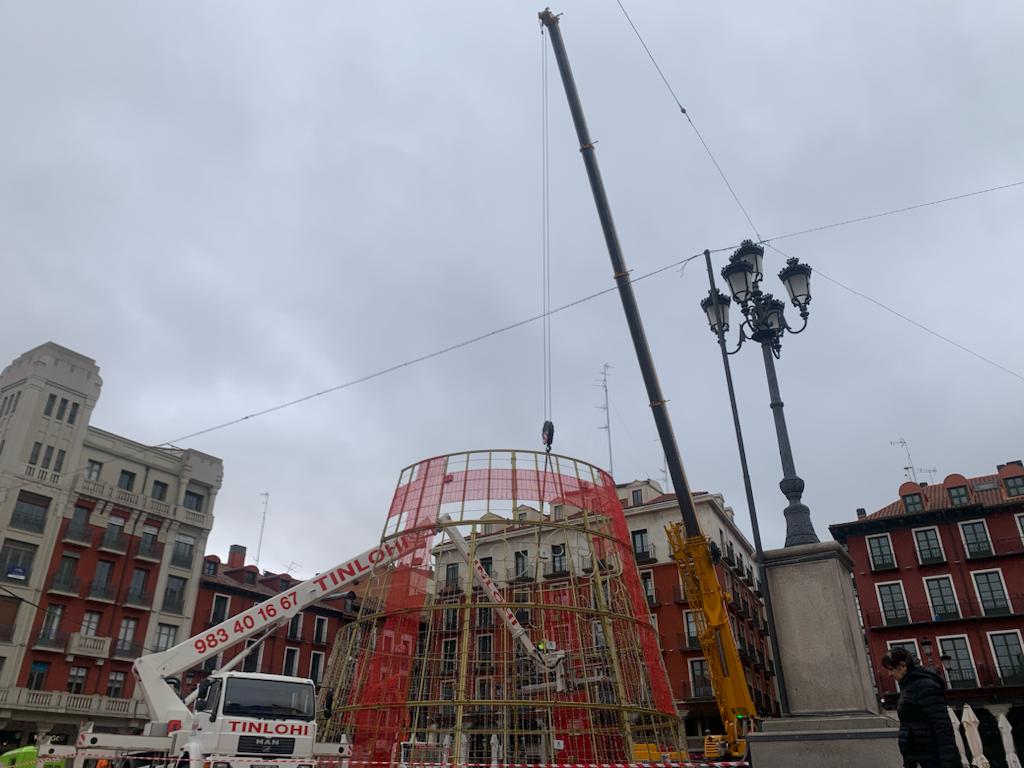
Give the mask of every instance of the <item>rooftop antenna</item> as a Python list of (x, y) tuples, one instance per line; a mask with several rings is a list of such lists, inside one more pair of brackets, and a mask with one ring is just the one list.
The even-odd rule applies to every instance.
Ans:
[(907, 458), (907, 465), (903, 467), (906, 477), (916, 483), (918, 483), (918, 479), (907, 441), (902, 436), (896, 441), (890, 441), (890, 445), (894, 446), (898, 445), (904, 448)]
[(267, 515), (267, 511), (269, 500), (269, 492), (264, 492), (259, 495), (263, 498), (263, 507), (260, 531), (258, 540), (257, 551), (255, 561), (256, 566), (259, 567), (261, 555), (262, 545)]
[(594, 406), (604, 411), (606, 416), (605, 425), (598, 428), (607, 432), (609, 463), (609, 473), (614, 477), (612, 442), (610, 426), (610, 416), (608, 390), (607, 382), (609, 369), (614, 366), (604, 362), (601, 373), (601, 382), (595, 385), (603, 389), (604, 399), (604, 405)]
[(925, 473), (930, 475), (930, 482), (934, 483), (935, 477), (938, 471), (934, 466), (933, 468), (917, 468), (917, 472)]
[(285, 571), (288, 575), (292, 575), (292, 571), (297, 568), (301, 568), (301, 564), (294, 561), (291, 561), (287, 567)]

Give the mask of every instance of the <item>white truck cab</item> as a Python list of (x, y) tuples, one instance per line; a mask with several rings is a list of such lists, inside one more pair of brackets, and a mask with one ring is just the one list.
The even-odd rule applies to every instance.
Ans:
[(225, 672), (212, 675), (201, 683), (190, 730), (174, 734), (175, 748), (172, 752), (187, 756), (192, 768), (201, 768), (205, 764), (214, 768), (312, 768), (312, 760), (306, 765), (295, 761), (313, 756), (316, 739), (315, 689), (311, 680), (271, 674)]

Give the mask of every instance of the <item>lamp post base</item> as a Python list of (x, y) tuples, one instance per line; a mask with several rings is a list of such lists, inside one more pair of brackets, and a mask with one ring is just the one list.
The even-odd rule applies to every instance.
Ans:
[(809, 507), (802, 503), (801, 497), (804, 487), (804, 482), (800, 477), (793, 475), (784, 478), (779, 484), (781, 492), (788, 498), (789, 503), (784, 512), (786, 523), (786, 531), (785, 548), (801, 545), (820, 543), (811, 520)]

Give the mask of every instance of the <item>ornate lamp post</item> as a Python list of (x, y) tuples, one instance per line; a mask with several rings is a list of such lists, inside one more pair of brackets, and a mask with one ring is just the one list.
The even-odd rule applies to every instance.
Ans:
[(810, 509), (800, 501), (805, 483), (796, 473), (774, 362), (780, 356), (782, 336), (786, 333), (799, 334), (806, 328), (809, 312), (811, 267), (793, 258), (788, 259), (787, 265), (778, 275), (788, 292), (792, 304), (798, 309), (802, 322), (798, 330), (789, 325), (784, 313), (785, 303), (762, 290), (764, 248), (746, 239), (721, 272), (732, 295), (732, 301), (715, 288), (701, 303), (713, 333), (723, 338), (729, 327), (728, 312), (731, 302), (739, 305), (743, 318), (739, 325), (739, 341), (736, 348), (727, 354), (735, 354), (748, 339), (760, 343), (764, 359), (783, 472), (780, 488), (789, 502), (784, 512), (786, 523), (786, 547), (819, 542), (810, 517)]

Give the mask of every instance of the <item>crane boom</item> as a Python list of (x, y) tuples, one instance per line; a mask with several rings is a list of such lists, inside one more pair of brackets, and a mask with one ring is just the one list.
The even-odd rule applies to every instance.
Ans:
[(175, 721), (187, 722), (191, 715), (186, 705), (164, 679), (177, 675), (239, 643), (288, 622), (295, 615), (313, 604), (343, 589), (375, 567), (392, 562), (416, 547), (428, 531), (411, 531), (404, 534), (392, 541), (383, 543), (223, 621), (219, 624), (164, 651), (138, 657), (132, 667), (154, 722), (167, 723)]

